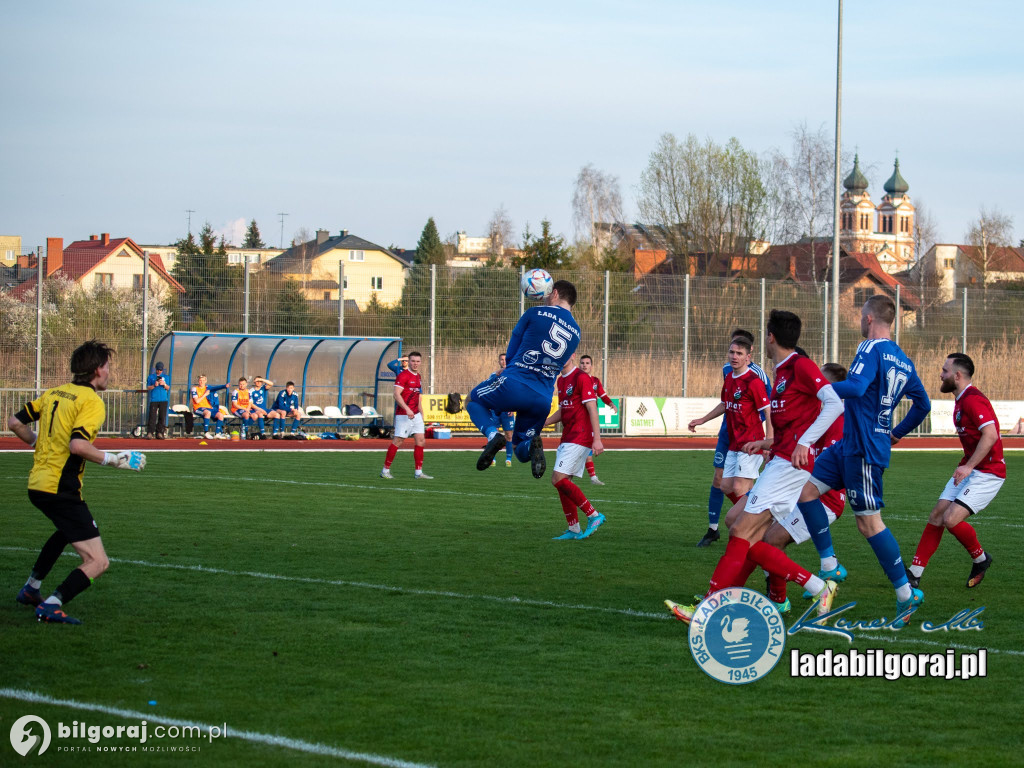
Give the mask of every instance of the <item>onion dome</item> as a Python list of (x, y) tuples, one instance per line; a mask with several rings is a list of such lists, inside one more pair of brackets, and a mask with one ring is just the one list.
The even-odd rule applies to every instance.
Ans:
[(909, 188), (908, 184), (899, 172), (899, 162), (896, 158), (894, 165), (894, 170), (892, 175), (885, 183), (883, 188), (886, 193), (891, 196), (901, 196), (906, 194)]
[(851, 192), (856, 193), (863, 193), (868, 187), (868, 181), (859, 168), (859, 156), (855, 154), (855, 161), (853, 170), (846, 178), (843, 183), (844, 187)]

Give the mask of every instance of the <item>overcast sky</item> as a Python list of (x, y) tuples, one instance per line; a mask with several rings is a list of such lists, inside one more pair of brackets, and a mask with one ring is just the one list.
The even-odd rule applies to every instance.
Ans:
[[(105, 231), (144, 244), (169, 244), (186, 233), (186, 209), (192, 209), (193, 232), (206, 221), (239, 243), (243, 223), (254, 217), (270, 246), (280, 241), (282, 211), (286, 243), (301, 228), (345, 229), (380, 244), (414, 248), (427, 217), (434, 216), (442, 236), (461, 230), (482, 236), (494, 209), (503, 204), (518, 231), (548, 217), (555, 230), (571, 236), (571, 199), (574, 176), (587, 163), (620, 179), (628, 215), (636, 215), (635, 187), (660, 134), (695, 135), (724, 143), (732, 135), (754, 152), (787, 147), (795, 124), (834, 126), (836, 3), (823, 1), (519, 2), (349, 2), (204, 0), (200, 2), (55, 2), (0, 3), (3, 50), (0, 68), (0, 234), (21, 235), (26, 250), (54, 235), (69, 241)], [(1024, 236), (1024, 84), (1020, 37), (1024, 12), (1017, 2), (845, 2), (843, 146), (858, 150), (877, 203), (897, 152), (912, 201), (931, 210), (942, 242), (959, 242), (981, 205), (1013, 216), (1016, 238)]]

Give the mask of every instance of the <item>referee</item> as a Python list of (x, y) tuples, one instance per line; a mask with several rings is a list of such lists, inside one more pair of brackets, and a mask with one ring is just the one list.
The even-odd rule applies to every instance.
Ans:
[[(8, 420), (8, 426), (19, 438), (34, 448), (34, 463), (29, 475), (28, 494), (30, 501), (52, 521), (57, 530), (43, 546), (28, 580), (15, 599), (20, 603), (35, 607), (37, 620), (50, 623), (81, 624), (80, 620), (68, 616), (61, 607), (87, 588), (109, 565), (97, 525), (81, 495), (85, 461), (138, 471), (145, 467), (147, 457), (138, 451), (103, 452), (91, 445), (105, 419), (105, 407), (97, 392), (106, 390), (113, 350), (99, 341), (93, 340), (80, 345), (71, 356), (72, 383), (55, 387), (29, 403)], [(44, 602), (40, 591), (41, 584), (69, 542), (83, 560)], [(30, 426), (39, 421), (38, 435)]]

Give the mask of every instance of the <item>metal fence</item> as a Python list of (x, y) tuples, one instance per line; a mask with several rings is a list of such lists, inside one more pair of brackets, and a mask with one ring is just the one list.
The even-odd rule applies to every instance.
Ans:
[[(156, 339), (169, 330), (403, 337), (403, 349), (424, 354), (424, 386), (431, 392), (466, 391), (491, 373), (525, 304), (518, 287), (520, 269), (415, 266), (362, 302), (331, 300), (318, 282), (281, 279), (260, 265), (228, 265), (225, 256), (194, 259), (191, 274), (150, 270), (148, 295), (139, 282), (120, 284), (116, 272), (85, 285), (45, 278), (40, 302), (33, 283), (0, 291), (0, 387), (45, 388), (67, 381), (70, 352), (82, 341), (96, 336), (117, 348), (111, 385), (120, 389), (139, 389)], [(576, 284), (579, 296), (574, 312), (584, 333), (580, 352), (592, 355), (607, 389), (617, 395), (716, 396), (731, 328), (743, 327), (755, 332), (755, 359), (764, 361), (764, 323), (772, 307), (795, 311), (804, 321), (801, 343), (818, 362), (826, 362), (830, 299), (827, 286), (780, 281), (714, 278), (587, 271), (568, 271), (555, 274)], [(899, 342), (916, 363), (927, 389), (938, 395), (938, 370), (949, 351), (967, 351), (977, 363), (976, 383), (992, 400), (1017, 398), (1016, 366), (1023, 354), (1024, 292), (972, 286), (945, 291), (934, 287), (891, 294), (901, 307), (895, 330)], [(878, 289), (848, 286), (840, 292), (840, 361), (848, 365), (860, 340), (859, 312), (863, 299)], [(345, 283), (340, 269), (333, 285)]]

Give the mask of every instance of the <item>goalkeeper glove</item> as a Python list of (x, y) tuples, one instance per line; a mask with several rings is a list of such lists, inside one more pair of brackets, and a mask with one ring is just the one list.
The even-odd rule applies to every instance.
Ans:
[(137, 451), (123, 451), (118, 453), (108, 452), (104, 453), (103, 464), (113, 466), (117, 468), (127, 469), (140, 472), (146, 467), (146, 457), (144, 453)]

